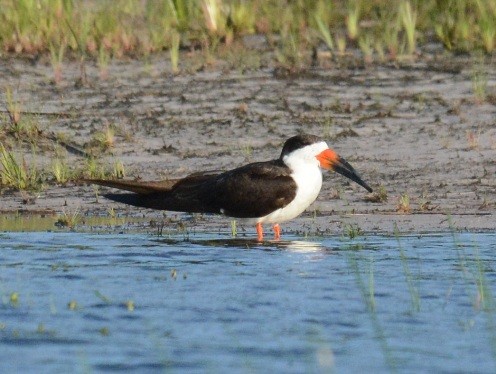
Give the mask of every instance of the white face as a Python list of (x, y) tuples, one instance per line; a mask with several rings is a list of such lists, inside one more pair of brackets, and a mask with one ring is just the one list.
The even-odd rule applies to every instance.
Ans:
[(317, 160), (316, 156), (325, 150), (329, 148), (325, 141), (321, 141), (304, 147), (293, 152), (288, 155), (283, 157), (283, 162), (289, 167), (293, 170), (305, 165), (307, 166), (312, 165), (320, 166), (320, 162)]

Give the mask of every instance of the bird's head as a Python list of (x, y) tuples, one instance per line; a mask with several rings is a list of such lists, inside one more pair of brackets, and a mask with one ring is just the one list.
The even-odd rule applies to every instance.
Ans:
[(306, 164), (309, 166), (316, 165), (323, 169), (332, 170), (350, 179), (365, 188), (367, 191), (372, 192), (372, 189), (363, 181), (359, 175), (350, 164), (333, 150), (329, 148), (326, 142), (314, 135), (298, 135), (288, 139), (285, 143), (280, 157), (283, 162), (291, 168), (297, 164), (301, 165)]

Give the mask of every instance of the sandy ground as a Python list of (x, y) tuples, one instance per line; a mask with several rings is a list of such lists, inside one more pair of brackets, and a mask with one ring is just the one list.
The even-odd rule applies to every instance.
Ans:
[[(22, 60), (4, 60), (0, 62), (0, 87), (12, 86), (25, 112), (35, 113), (43, 134), (38, 141), (43, 151), (36, 155), (38, 166), (49, 168), (55, 146), (50, 136), (54, 134), (83, 149), (93, 134), (109, 125), (116, 127), (115, 145), (101, 159), (110, 166), (118, 159), (125, 165), (127, 178), (162, 179), (182, 176), (196, 171), (229, 169), (249, 162), (277, 158), (285, 139), (300, 132), (316, 134), (328, 140), (328, 144), (349, 161), (369, 184), (377, 190), (381, 185), (387, 192), (387, 201), (373, 202), (365, 190), (336, 174), (325, 174), (323, 188), (318, 199), (303, 216), (283, 225), (283, 230), (301, 233), (342, 233), (347, 225), (355, 225), (365, 232), (391, 233), (396, 223), (401, 232), (438, 232), (454, 228), (464, 230), (495, 230), (496, 223), (496, 67), (485, 66), (489, 99), (482, 103), (476, 100), (473, 91), (471, 60), (466, 57), (446, 58), (442, 60), (428, 59), (399, 66), (364, 66), (360, 64), (315, 68), (296, 76), (281, 76), (272, 68), (241, 71), (220, 66), (207, 68), (194, 73), (170, 75), (166, 56), (156, 56), (149, 62), (123, 61), (110, 64), (108, 80), (100, 80), (97, 68), (90, 63), (86, 64), (87, 83), (77, 84), (81, 68), (76, 62), (65, 66), (63, 83), (58, 87), (50, 83), (53, 75), (49, 64)], [(96, 202), (94, 187), (69, 184), (65, 186), (47, 186), (32, 203), (26, 204), (26, 194), (4, 190), (0, 197), (0, 210), (4, 212), (18, 211), (35, 214), (79, 211), (88, 215), (105, 215), (112, 206), (118, 214), (143, 215), (151, 218), (164, 217), (162, 212), (131, 208), (100, 199)], [(205, 231), (230, 230), (229, 219), (205, 215), (187, 223)], [(66, 156), (73, 167), (83, 167), (85, 158), (69, 151)], [(411, 212), (398, 211), (400, 195), (409, 195)], [(25, 143), (19, 151), (30, 157), (31, 149)], [(0, 94), (0, 105), (5, 109), (5, 94)], [(167, 217), (187, 217), (168, 212)], [(255, 231), (250, 227), (241, 226), (240, 230)]]

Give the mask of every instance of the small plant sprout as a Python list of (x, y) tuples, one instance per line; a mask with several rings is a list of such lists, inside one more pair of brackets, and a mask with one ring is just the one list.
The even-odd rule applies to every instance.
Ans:
[(110, 207), (107, 211), (110, 218), (115, 219), (116, 217), (116, 213), (114, 208), (112, 207)]
[(62, 160), (58, 158), (52, 162), (52, 172), (56, 182), (59, 184), (63, 184), (67, 183), (71, 176), (70, 175), (70, 170), (65, 160)]
[(8, 113), (11, 124), (12, 125), (16, 125), (20, 122), (21, 116), (21, 106), (18, 100), (15, 99), (11, 87), (7, 86), (5, 91), (6, 101), (6, 105), (7, 113)]
[(114, 147), (115, 143), (115, 132), (113, 126), (111, 126), (107, 124), (104, 130), (99, 132), (95, 133), (94, 137), (94, 141), (98, 146), (100, 148), (104, 150), (107, 150)]
[(479, 149), (480, 141), (480, 130), (477, 132), (471, 131), (473, 130), (468, 130), (466, 133), (467, 140), (469, 149), (473, 150), (477, 150)]
[(409, 213), (411, 212), (410, 199), (409, 195), (405, 193), (400, 196), (397, 207), (397, 211), (401, 213)]
[(343, 35), (339, 35), (335, 37), (337, 48), (337, 49), (340, 56), (343, 56), (346, 52), (346, 47), (347, 47), (346, 43), (346, 39)]
[(135, 304), (133, 300), (127, 300), (124, 304), (124, 305), (129, 312), (133, 312), (135, 309)]
[(344, 230), (344, 232), (345, 236), (352, 240), (362, 235), (362, 231), (360, 227), (356, 224), (346, 224)]
[(378, 189), (372, 193), (368, 195), (365, 199), (365, 201), (379, 203), (387, 202), (388, 200), (388, 194), (386, 188), (382, 185), (380, 185)]
[(11, 292), (10, 295), (9, 300), (12, 306), (18, 306), (19, 304), (19, 293), (17, 292)]
[(417, 287), (408, 264), (408, 259), (403, 248), (401, 244), (400, 237), (400, 233), (398, 227), (395, 222), (394, 227), (394, 233), (397, 240), (400, 258), (402, 264), (406, 282), (407, 284), (411, 299), (412, 306), (412, 310), (416, 312), (420, 311), (420, 295)]
[(407, 46), (408, 54), (412, 55), (415, 51), (416, 47), (416, 32), (417, 12), (413, 10), (410, 1), (402, 1), (400, 4), (399, 12), (404, 30), (406, 35), (407, 41)]
[(348, 36), (351, 40), (355, 40), (358, 36), (359, 30), (359, 23), (361, 8), (360, 0), (356, 0), (351, 2), (353, 4), (349, 6), (346, 20), (346, 24)]
[(324, 22), (320, 13), (316, 13), (315, 15), (315, 19), (318, 29), (319, 33), (319, 37), (323, 40), (326, 45), (328, 49), (332, 51), (334, 48), (334, 44), (333, 39), (331, 35), (329, 27)]
[(420, 211), (431, 211), (437, 207), (433, 206), (432, 206), (431, 202), (428, 197), (426, 192), (423, 192), (420, 197), (419, 208)]
[(84, 173), (88, 178), (102, 178), (106, 175), (104, 169), (98, 162), (94, 157), (91, 157), (86, 159), (86, 165)]
[(375, 311), (376, 307), (375, 296), (375, 292), (374, 271), (374, 258), (372, 254), (370, 254), (370, 261), (369, 276), (369, 280), (368, 295), (370, 308)]
[(357, 255), (357, 252), (353, 251), (348, 251), (348, 261), (350, 269), (354, 275), (356, 284), (360, 292), (363, 301), (367, 309), (374, 332), (379, 342), (387, 363), (392, 372), (398, 372), (396, 358), (392, 356), (391, 349), (388, 344), (384, 330), (377, 315), (375, 296), (375, 285), (374, 278), (373, 257), (370, 258), (368, 288), (365, 281), (362, 277), (362, 270), (360, 264), (362, 261), (361, 257)]
[(331, 136), (334, 125), (334, 121), (332, 117), (326, 117), (323, 123), (323, 128), (322, 133), (325, 139), (326, 138), (330, 138)]
[(177, 278), (177, 271), (174, 267), (170, 272), (170, 277), (174, 280), (178, 279)]
[(242, 152), (245, 158), (246, 159), (250, 159), (253, 153), (253, 149), (251, 145), (247, 144), (241, 147)]
[(67, 307), (69, 310), (74, 311), (78, 309), (79, 308), (78, 304), (76, 300), (72, 300), (68, 302)]
[(179, 32), (175, 31), (171, 34), (170, 58), (172, 71), (175, 74), (179, 72), (179, 56), (180, 40), (180, 36)]
[(377, 54), (378, 58), (381, 62), (385, 61), (385, 52), (384, 47), (381, 40), (376, 40), (375, 45), (374, 43), (374, 48)]
[(53, 43), (50, 43), (50, 59), (52, 67), (54, 74), (54, 84), (59, 85), (62, 80), (62, 65), (64, 57), (66, 46), (65, 41), (62, 41), (57, 45)]
[(46, 328), (44, 324), (43, 323), (39, 323), (36, 331), (38, 334), (42, 334), (46, 333)]
[(358, 41), (359, 46), (364, 58), (364, 61), (368, 64), (372, 63), (373, 61), (373, 49), (371, 40), (369, 35), (365, 35), (361, 37), (360, 37)]
[(486, 270), (483, 262), (480, 257), (479, 249), (475, 246), (475, 265), (474, 278), (476, 285), (477, 290), (475, 298), (474, 303), (475, 308), (479, 310), (481, 309), (494, 314), (495, 300), (493, 295), (491, 289), (490, 285), (486, 276)]
[(114, 167), (112, 175), (114, 178), (119, 179), (125, 178), (126, 174), (125, 172), (125, 168), (123, 163), (121, 160), (117, 160), (114, 164)]
[(487, 97), (487, 93), (488, 77), (487, 73), (484, 69), (482, 63), (480, 63), (475, 65), (472, 74), (472, 87), (475, 98), (477, 103), (482, 103), (486, 101)]
[(386, 189), (382, 184), (378, 189), (377, 194), (379, 202), (387, 202), (388, 198), (388, 194)]
[(98, 290), (95, 290), (94, 293), (96, 297), (97, 297), (103, 302), (110, 305), (112, 302), (113, 301), (109, 297), (102, 293)]
[(106, 47), (102, 44), (98, 50), (98, 54), (97, 63), (99, 70), (99, 74), (101, 79), (103, 80), (107, 80), (108, 78), (108, 67), (110, 60), (110, 54)]

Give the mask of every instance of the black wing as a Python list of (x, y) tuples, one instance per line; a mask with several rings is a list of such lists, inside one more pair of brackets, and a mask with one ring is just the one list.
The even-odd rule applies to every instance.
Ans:
[(289, 204), (295, 198), (297, 186), (290, 174), (290, 169), (279, 160), (264, 162), (250, 164), (219, 175), (215, 180), (209, 182), (205, 189), (212, 191), (205, 198), (209, 206), (215, 206), (219, 212), (232, 217), (243, 218), (252, 218), (264, 216)]

